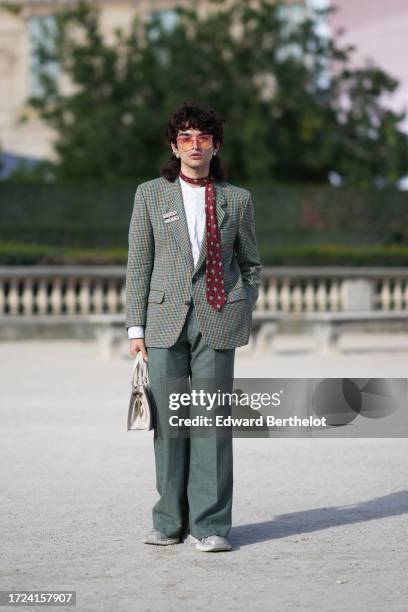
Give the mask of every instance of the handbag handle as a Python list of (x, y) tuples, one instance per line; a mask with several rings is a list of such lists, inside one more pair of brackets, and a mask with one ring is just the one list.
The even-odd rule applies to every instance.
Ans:
[(142, 352), (138, 351), (134, 361), (133, 368), (132, 383), (134, 387), (144, 386), (144, 385), (148, 384), (148, 374), (147, 365), (144, 359), (143, 360)]

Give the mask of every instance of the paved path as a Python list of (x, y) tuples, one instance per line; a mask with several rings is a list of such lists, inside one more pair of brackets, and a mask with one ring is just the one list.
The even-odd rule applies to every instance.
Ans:
[[(94, 342), (33, 342), (0, 343), (1, 383), (1, 438), (0, 455), (2, 479), (0, 589), (76, 589), (78, 612), (188, 611), (208, 609), (274, 611), (342, 611), (353, 607), (361, 612), (407, 611), (408, 596), (408, 447), (406, 439), (234, 439), (234, 525), (231, 535), (234, 552), (205, 555), (184, 544), (163, 548), (140, 544), (144, 532), (150, 527), (151, 509), (155, 499), (152, 432), (125, 432), (125, 416), (132, 360), (120, 354), (106, 360), (100, 359)], [(275, 355), (258, 361), (238, 352), (236, 376), (355, 376), (406, 376), (408, 353)]]

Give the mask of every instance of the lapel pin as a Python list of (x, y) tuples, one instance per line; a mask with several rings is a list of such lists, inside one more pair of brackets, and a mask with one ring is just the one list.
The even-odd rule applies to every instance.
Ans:
[(176, 216), (172, 216), (168, 218), (165, 219), (166, 224), (167, 223), (171, 223), (169, 222), (175, 221), (179, 219), (179, 217), (177, 214)]
[(163, 214), (163, 218), (165, 218), (165, 219), (171, 216), (176, 215), (177, 215), (177, 211), (175, 209), (174, 211), (170, 211), (166, 213)]

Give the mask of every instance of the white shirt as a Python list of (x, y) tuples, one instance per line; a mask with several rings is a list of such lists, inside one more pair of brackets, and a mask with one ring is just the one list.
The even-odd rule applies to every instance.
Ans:
[[(182, 191), (184, 207), (186, 215), (187, 222), (194, 263), (195, 266), (197, 263), (204, 233), (205, 223), (205, 186), (194, 186), (180, 178), (180, 184)], [(128, 335), (129, 339), (136, 338), (144, 338), (144, 326), (133, 326), (128, 328)]]

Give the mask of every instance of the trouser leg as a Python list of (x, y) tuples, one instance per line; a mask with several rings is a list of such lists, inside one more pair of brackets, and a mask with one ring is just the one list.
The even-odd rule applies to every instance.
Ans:
[[(224, 431), (222, 437), (216, 434), (218, 430), (213, 429), (210, 435), (199, 437), (192, 434), (190, 441), (190, 461), (187, 490), (189, 509), (190, 532), (196, 537), (204, 537), (210, 535), (218, 535), (226, 537), (231, 529), (232, 517), (233, 482), (233, 444), (231, 432)], [(194, 310), (187, 329), (188, 336), (191, 346), (191, 389), (205, 387), (206, 391), (215, 392), (221, 387), (222, 391), (232, 392), (234, 371), (235, 349), (218, 350), (209, 348), (202, 338)], [(201, 406), (196, 413), (192, 406), (190, 414), (206, 414), (214, 417), (216, 413), (231, 414), (230, 407), (205, 412)]]
[(185, 327), (182, 332), (176, 344), (169, 348), (147, 347), (148, 357), (148, 369), (149, 381), (154, 401), (154, 416), (155, 420), (154, 441), (154, 448), (156, 472), (156, 487), (160, 497), (152, 509), (153, 527), (169, 537), (180, 537), (188, 527), (188, 501), (186, 492), (189, 464), (190, 442), (188, 438), (181, 438), (170, 437), (168, 433), (169, 403), (168, 391), (170, 383), (173, 391), (184, 392), (190, 390), (183, 387), (189, 376), (189, 348), (186, 340)]

